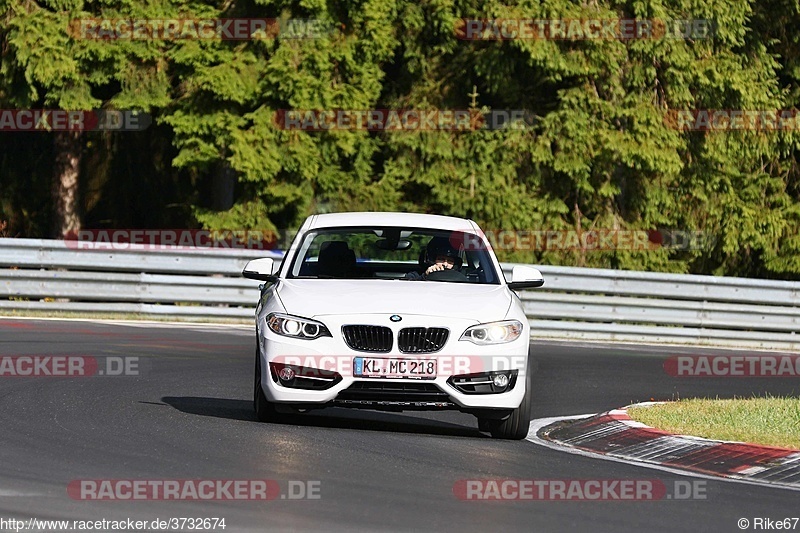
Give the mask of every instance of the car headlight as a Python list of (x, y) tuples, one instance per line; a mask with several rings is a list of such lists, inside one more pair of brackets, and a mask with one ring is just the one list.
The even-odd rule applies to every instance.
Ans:
[(332, 335), (325, 325), (320, 322), (314, 320), (278, 313), (271, 313), (266, 318), (266, 323), (269, 329), (277, 334), (289, 337), (311, 340), (324, 336), (331, 337)]
[(476, 325), (469, 328), (463, 333), (460, 339), (472, 342), (478, 345), (482, 345), (499, 344), (512, 342), (518, 338), (523, 333), (523, 325), (519, 321), (513, 320), (502, 321)]

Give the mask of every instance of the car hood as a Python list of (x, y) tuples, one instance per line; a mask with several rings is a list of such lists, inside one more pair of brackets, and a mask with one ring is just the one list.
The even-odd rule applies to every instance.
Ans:
[(505, 285), (486, 285), (425, 281), (375, 280), (288, 279), (280, 281), (276, 292), (288, 313), (309, 318), (320, 317), (328, 315), (389, 314), (440, 316), (486, 322), (504, 319), (512, 302), (511, 292)]

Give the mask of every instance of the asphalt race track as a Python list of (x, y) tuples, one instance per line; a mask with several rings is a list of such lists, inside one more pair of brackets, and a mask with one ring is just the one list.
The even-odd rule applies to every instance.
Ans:
[[(93, 520), (198, 517), (225, 517), (226, 531), (298, 530), (303, 531), (739, 531), (737, 519), (772, 518), (800, 517), (800, 492), (714, 480), (704, 481), (705, 499), (638, 501), (464, 501), (454, 495), (454, 484), (469, 479), (602, 480), (658, 480), (668, 487), (694, 478), (551, 450), (526, 441), (496, 441), (479, 432), (474, 418), (460, 413), (389, 413), (332, 409), (299, 416), (295, 425), (257, 424), (251, 409), (254, 347), (254, 330), (240, 327), (197, 327), (10, 319), (0, 318), (0, 356), (59, 355), (122, 358), (138, 357), (139, 376), (43, 377), (0, 376), (0, 518)], [(666, 374), (661, 365), (669, 355), (721, 353), (712, 350), (534, 343), (531, 350), (536, 362), (533, 418), (593, 413), (640, 401), (705, 396), (800, 393), (799, 380), (779, 378), (675, 378)], [(72, 481), (119, 480), (275, 480), (286, 498), (267, 501), (82, 500), (66, 490)], [(317, 487), (319, 498), (292, 500), (299, 488)]]

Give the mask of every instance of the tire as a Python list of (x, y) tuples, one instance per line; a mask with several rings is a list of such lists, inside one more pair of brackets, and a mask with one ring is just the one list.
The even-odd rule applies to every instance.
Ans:
[(493, 438), (513, 440), (520, 440), (525, 438), (529, 431), (531, 415), (532, 393), (532, 379), (529, 363), (525, 382), (526, 390), (522, 402), (518, 408), (514, 409), (508, 417), (502, 420), (484, 419), (479, 419), (479, 429), (490, 432)]
[(280, 414), (276, 411), (274, 403), (268, 401), (262, 389), (261, 376), (261, 363), (258, 349), (256, 349), (255, 366), (254, 401), (254, 409), (256, 417), (259, 422), (279, 422), (282, 418)]

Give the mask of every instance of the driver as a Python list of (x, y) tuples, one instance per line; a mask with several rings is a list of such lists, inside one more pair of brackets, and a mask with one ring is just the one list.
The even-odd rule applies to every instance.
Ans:
[(426, 280), (432, 274), (436, 272), (452, 271), (448, 277), (454, 279), (463, 277), (465, 281), (466, 278), (459, 270), (462, 264), (462, 259), (458, 250), (454, 248), (448, 239), (444, 237), (433, 237), (426, 246), (424, 263), (427, 267), (422, 274), (415, 271), (410, 272), (406, 275), (406, 279), (415, 280)]

